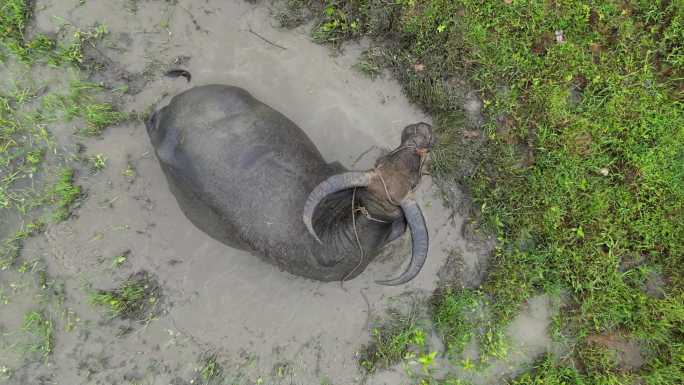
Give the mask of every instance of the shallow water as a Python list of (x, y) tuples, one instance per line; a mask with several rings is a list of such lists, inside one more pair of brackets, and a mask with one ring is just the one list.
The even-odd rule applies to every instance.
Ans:
[[(124, 384), (136, 381), (146, 384), (187, 384), (196, 374), (197, 360), (204, 351), (216, 352), (236, 382), (251, 383), (261, 377), (268, 383), (317, 384), (328, 378), (334, 384), (360, 384), (365, 378), (357, 366), (357, 350), (368, 341), (369, 316), (381, 316), (389, 298), (407, 291), (432, 292), (449, 254), (459, 256), (461, 281), (477, 285), (490, 250), (488, 243), (463, 235), (464, 217), (444, 207), (438, 188), (426, 176), (421, 183), (418, 196), (430, 229), (431, 247), (426, 265), (415, 280), (401, 287), (381, 287), (373, 281), (400, 273), (411, 251), (407, 234), (393, 245), (360, 276), (344, 285), (311, 281), (282, 272), (247, 253), (226, 247), (196, 229), (182, 214), (167, 185), (141, 122), (109, 128), (101, 140), (85, 140), (88, 154), (104, 153), (108, 159), (107, 168), (95, 176), (82, 176), (78, 181), (88, 190), (88, 198), (73, 219), (48, 229), (46, 236), (29, 242), (24, 253), (44, 258), (51, 275), (67, 282), (66, 306), (81, 317), (73, 332), (59, 331), (50, 365), (35, 365), (18, 370), (13, 380), (32, 385), (43, 374), (59, 384)], [(332, 56), (330, 50), (311, 42), (305, 26), (294, 30), (277, 29), (268, 6), (240, 1), (180, 1), (175, 5), (162, 1), (138, 1), (136, 13), (126, 10), (124, 1), (90, 0), (81, 5), (75, 1), (37, 1), (36, 29), (55, 32), (63, 21), (83, 27), (100, 22), (111, 31), (100, 51), (108, 60), (107, 70), (95, 76), (113, 86), (131, 83), (130, 93), (120, 99), (125, 111), (142, 111), (152, 105), (162, 105), (171, 96), (192, 86), (214, 83), (238, 85), (292, 119), (310, 136), (327, 161), (337, 161), (352, 169), (370, 168), (381, 149), (398, 146), (403, 126), (431, 119), (406, 101), (397, 82), (387, 78), (371, 81), (351, 68), (364, 46), (353, 42), (341, 56)], [(98, 310), (88, 306), (84, 282), (107, 289), (139, 269), (154, 273), (163, 287), (165, 312), (147, 326), (120, 335), (122, 323), (104, 321)], [(546, 306), (533, 304), (511, 327), (511, 337), (535, 348), (522, 351), (523, 359), (515, 359), (515, 367), (544, 351), (548, 344), (545, 329), (550, 317)], [(408, 381), (398, 370), (377, 374), (368, 383), (400, 384)], [(165, 69), (182, 67), (192, 72), (192, 80), (162, 78)], [(110, 258), (130, 249), (129, 261), (120, 269), (111, 269)], [(479, 383), (498, 383), (499, 377), (516, 370), (505, 365)], [(121, 173), (130, 161), (138, 176), (130, 183)], [(56, 133), (67, 145), (74, 140), (66, 131)], [(19, 321), (2, 319), (10, 330)]]

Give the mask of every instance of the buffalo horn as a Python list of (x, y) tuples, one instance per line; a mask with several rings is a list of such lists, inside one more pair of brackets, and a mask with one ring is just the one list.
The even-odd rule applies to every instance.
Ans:
[(405, 272), (400, 276), (391, 280), (376, 281), (378, 284), (391, 286), (400, 285), (410, 281), (419, 273), (425, 262), (427, 257), (429, 240), (426, 223), (420, 207), (414, 199), (410, 198), (406, 198), (400, 204), (410, 230), (412, 241), (412, 254), (410, 263)]
[(315, 208), (326, 196), (342, 190), (357, 187), (365, 187), (369, 185), (372, 176), (372, 172), (347, 172), (331, 176), (319, 184), (309, 195), (306, 201), (303, 212), (303, 220), (310, 234), (314, 236), (319, 243), (322, 243), (315, 231), (312, 224), (312, 220)]

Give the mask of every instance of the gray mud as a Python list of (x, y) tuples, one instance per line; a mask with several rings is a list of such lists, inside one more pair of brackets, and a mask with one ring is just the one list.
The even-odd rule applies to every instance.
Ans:
[[(63, 319), (57, 323), (54, 352), (47, 363), (22, 364), (15, 356), (0, 355), (0, 366), (12, 369), (11, 384), (188, 384), (198, 377), (199, 358), (210, 351), (224, 367), (227, 383), (306, 384), (408, 383), (400, 369), (377, 374), (368, 380), (357, 365), (357, 351), (369, 338), (368, 318), (382, 314), (389, 298), (411, 290), (429, 295), (435, 288), (446, 263), (467, 287), (479, 285), (492, 244), (464, 232), (465, 216), (442, 206), (442, 192), (425, 176), (418, 195), (430, 228), (431, 248), (427, 263), (417, 279), (402, 287), (380, 287), (373, 281), (399, 274), (410, 252), (408, 235), (396, 242), (358, 278), (343, 284), (311, 281), (284, 273), (251, 255), (222, 245), (196, 229), (182, 214), (168, 186), (140, 121), (109, 128), (101, 139), (86, 139), (87, 154), (105, 154), (108, 167), (94, 176), (82, 174), (78, 180), (89, 196), (70, 221), (48, 227), (45, 235), (28, 241), (23, 254), (44, 260), (50, 276), (66, 284), (64, 310), (73, 313), (73, 331), (65, 330)], [(237, 1), (146, 1), (76, 0), (37, 0), (35, 29), (55, 33), (65, 22), (84, 28), (101, 22), (111, 32), (91, 55), (106, 68), (92, 75), (110, 87), (130, 86), (119, 102), (124, 111), (143, 111), (192, 86), (214, 83), (239, 85), (298, 124), (314, 141), (327, 161), (338, 161), (350, 169), (370, 168), (381, 150), (398, 145), (402, 127), (415, 122), (431, 120), (403, 97), (399, 84), (389, 78), (372, 81), (351, 69), (364, 45), (346, 45), (344, 55), (333, 56), (328, 48), (312, 43), (306, 26), (291, 30), (279, 30), (267, 5)], [(106, 319), (102, 311), (88, 304), (86, 285), (100, 289), (112, 288), (128, 276), (142, 270), (152, 273), (165, 292), (164, 311), (146, 325)], [(508, 330), (518, 348), (511, 364), (503, 363), (491, 375), (476, 382), (495, 383), (547, 349), (549, 343), (546, 331), (550, 315), (544, 299), (535, 299)], [(19, 299), (3, 308), (0, 323), (4, 330), (18, 330), (26, 305)], [(188, 69), (193, 81), (161, 77), (170, 68)], [(113, 269), (110, 259), (131, 250), (123, 266)], [(67, 149), (75, 141), (68, 131), (55, 133)], [(135, 169), (135, 177), (121, 175), (129, 164)], [(3, 285), (18, 279), (4, 274)]]

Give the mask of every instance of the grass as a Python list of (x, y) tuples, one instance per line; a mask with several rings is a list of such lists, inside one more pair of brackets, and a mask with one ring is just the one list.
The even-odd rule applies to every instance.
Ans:
[(480, 319), (476, 313), (481, 301), (479, 293), (469, 290), (454, 290), (449, 288), (434, 295), (432, 301), (432, 320), (437, 330), (442, 336), (446, 351), (450, 354), (460, 354), (473, 337), (476, 324)]
[(576, 369), (570, 366), (557, 363), (551, 356), (546, 356), (536, 364), (534, 370), (523, 374), (509, 383), (512, 385), (555, 385), (578, 384), (584, 384), (588, 383), (585, 377), (580, 374)]
[(99, 290), (89, 294), (89, 299), (91, 304), (106, 308), (106, 313), (112, 318), (118, 318), (135, 320), (140, 321), (148, 321), (158, 314), (161, 294), (161, 289), (154, 279), (147, 272), (139, 272), (132, 275), (121, 284), (118, 288), (110, 290)]
[(390, 367), (413, 355), (413, 350), (424, 350), (426, 333), (419, 325), (419, 318), (417, 312), (413, 309), (402, 311), (395, 309), (390, 309), (384, 321), (371, 329), (371, 342), (361, 350), (359, 361), (359, 365), (369, 373)]
[(99, 153), (101, 154), (96, 154), (92, 156), (88, 157), (87, 162), (88, 160), (90, 170), (92, 174), (96, 174), (106, 168), (107, 161), (107, 157), (103, 154)]
[(130, 256), (130, 251), (126, 251), (126, 252), (116, 256), (112, 259), (112, 264), (110, 265), (114, 268), (119, 268), (125, 264), (128, 260), (129, 254)]
[[(588, 334), (620, 333), (644, 346), (647, 363), (629, 374), (650, 384), (674, 383), (684, 376), (681, 363), (682, 325), (684, 318), (684, 161), (684, 117), (682, 101), (684, 82), (684, 3), (675, 1), (608, 1), (596, 3), (577, 1), (544, 1), (404, 0), (390, 3), (359, 1), (316, 1), (309, 9), (318, 13), (319, 22), (312, 32), (315, 39), (338, 47), (342, 40), (366, 36), (374, 37), (385, 52), (386, 63), (402, 83), (408, 97), (433, 114), (442, 138), (434, 160), (434, 174), (467, 187), (478, 206), (482, 225), (496, 234), (500, 242), (483, 289), (493, 300), (492, 352), (505, 353), (497, 338), (525, 300), (536, 293), (563, 290), (571, 294), (562, 316), (581, 341)], [(627, 383), (629, 376), (618, 375), (615, 367), (594, 373), (585, 364), (587, 344), (579, 343), (572, 353), (580, 364), (579, 372), (547, 363), (538, 367), (535, 375), (520, 383), (562, 382), (580, 378), (587, 383)], [(484, 106), (485, 123), (481, 128), (465, 126), (458, 84), (468, 84), (478, 92)], [(663, 276), (662, 296), (647, 293), (648, 271)], [(487, 143), (475, 151), (463, 132), (479, 128)]]
[(61, 120), (67, 122), (71, 122), (75, 119), (79, 118), (83, 121), (84, 126), (76, 131), (83, 136), (99, 136), (106, 127), (116, 124), (128, 118), (128, 114), (117, 111), (111, 104), (99, 102), (96, 96), (104, 91), (103, 85), (99, 84), (76, 80), (71, 82), (70, 87), (70, 92), (67, 94), (62, 94), (54, 93), (47, 96), (42, 100), (44, 118), (49, 121)]
[(309, 0), (287, 0), (283, 2), (281, 9), (277, 11), (276, 17), (281, 27), (290, 28), (294, 28), (299, 26), (304, 23), (309, 19), (305, 13), (307, 4), (309, 3)]
[(383, 52), (376, 48), (370, 48), (362, 53), (358, 61), (354, 66), (355, 69), (372, 79), (376, 78), (382, 73), (384, 64)]
[[(76, 170), (72, 167), (73, 159), (57, 143), (49, 131), (57, 126), (75, 125), (75, 133), (85, 136), (98, 136), (107, 127), (126, 119), (127, 115), (117, 111), (112, 104), (105, 101), (104, 86), (81, 81), (81, 69), (93, 69), (93, 62), (85, 52), (108, 34), (104, 25), (81, 29), (65, 22), (56, 37), (49, 37), (37, 31), (27, 31), (35, 2), (24, 0), (2, 0), (0, 7), (0, 69), (5, 76), (0, 85), (0, 217), (3, 221), (1, 235), (6, 238), (0, 241), (0, 270), (15, 269), (18, 274), (26, 274), (23, 280), (28, 283), (33, 277), (40, 292), (37, 298), (42, 310), (27, 313), (16, 345), (25, 349), (27, 354), (38, 355), (44, 360), (48, 359), (54, 348), (55, 325), (62, 321), (66, 330), (74, 329), (78, 319), (73, 311), (64, 308), (64, 287), (49, 281), (45, 268), (37, 268), (36, 263), (27, 261), (20, 263), (23, 245), (27, 238), (41, 233), (52, 222), (68, 219), (77, 203), (84, 195), (82, 190), (75, 182)], [(13, 369), (0, 364), (0, 380), (12, 378)], [(106, 159), (100, 154), (93, 159), (93, 167), (99, 171), (105, 166)], [(40, 81), (46, 71), (57, 74), (55, 79)], [(73, 80), (65, 85), (61, 78)], [(9, 298), (3, 295), (2, 301), (9, 302)], [(63, 310), (61, 319), (55, 316)]]
[(82, 194), (81, 188), (73, 183), (74, 179), (74, 170), (69, 168), (65, 168), (58, 172), (58, 179), (52, 190), (52, 203), (54, 207), (53, 217), (58, 221), (62, 221), (68, 219), (71, 214), (71, 209), (73, 205)]
[(31, 353), (36, 353), (45, 359), (52, 353), (54, 346), (54, 322), (48, 318), (43, 311), (31, 311), (25, 315), (23, 326), (23, 330), (29, 335), (29, 343), (26, 349)]
[(28, 23), (32, 15), (32, 2), (24, 0), (5, 0), (0, 6), (0, 62), (12, 57), (29, 64), (41, 62), (54, 66), (69, 64), (80, 66), (85, 64), (85, 58), (83, 51), (86, 44), (93, 44), (108, 33), (106, 26), (99, 25), (85, 31), (78, 29), (74, 31), (69, 41), (60, 41), (39, 32), (29, 39), (26, 29)]
[[(45, 167), (45, 162), (52, 163), (63, 154), (55, 149), (55, 141), (48, 128), (52, 125), (69, 123), (76, 120), (78, 134), (89, 136), (100, 135), (105, 128), (126, 119), (127, 115), (117, 111), (111, 104), (100, 100), (104, 90), (101, 85), (75, 80), (69, 84), (67, 93), (63, 94), (34, 83), (31, 70), (36, 64), (62, 67), (65, 77), (79, 79), (78, 68), (86, 63), (84, 49), (102, 38), (108, 32), (103, 25), (84, 31), (76, 29), (73, 36), (55, 40), (39, 34), (33, 34), (30, 40), (26, 30), (31, 14), (31, 2), (16, 0), (5, 0), (0, 5), (0, 61), (5, 72), (11, 75), (18, 72), (14, 79), (8, 79), (0, 85), (0, 211), (2, 216), (20, 216), (25, 223), (46, 222), (46, 218), (38, 218), (46, 206), (54, 206), (54, 220), (63, 220), (69, 217), (73, 204), (82, 194), (80, 187), (73, 184), (74, 171), (67, 165), (60, 165), (54, 176), (56, 180), (53, 186), (49, 186), (53, 178)], [(18, 233), (0, 242), (0, 268), (7, 269), (21, 252), (21, 244), (25, 237)], [(103, 159), (94, 166), (101, 166)], [(31, 234), (39, 232), (32, 229)]]
[(122, 175), (127, 182), (132, 183), (134, 182), (137, 176), (137, 174), (136, 170), (134, 166), (131, 162), (128, 162), (126, 168), (120, 172)]
[(216, 355), (209, 355), (202, 360), (200, 369), (199, 370), (199, 375), (203, 384), (207, 384), (218, 383), (222, 381), (223, 377), (223, 367), (218, 363)]

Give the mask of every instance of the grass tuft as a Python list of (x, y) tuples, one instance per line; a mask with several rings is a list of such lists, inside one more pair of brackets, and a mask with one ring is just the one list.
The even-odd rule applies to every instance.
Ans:
[(362, 53), (358, 61), (354, 66), (355, 69), (372, 79), (377, 78), (382, 72), (384, 68), (384, 53), (382, 49), (376, 48), (370, 48)]
[(73, 205), (82, 195), (81, 187), (74, 184), (74, 170), (69, 168), (65, 168), (58, 172), (58, 179), (52, 190), (52, 202), (55, 207), (53, 214), (54, 220), (61, 221), (68, 219), (70, 217)]
[(426, 333), (418, 324), (419, 318), (416, 310), (412, 309), (407, 312), (402, 312), (396, 309), (390, 309), (386, 318), (380, 325), (372, 328), (371, 333), (371, 342), (366, 346), (362, 348), (359, 360), (359, 365), (369, 373), (372, 373), (379, 369), (383, 369), (388, 368), (400, 362), (407, 357), (413, 349), (423, 350), (425, 343)]
[(199, 370), (199, 374), (203, 384), (212, 384), (221, 382), (223, 378), (223, 367), (218, 363), (216, 355), (210, 355), (202, 360), (201, 367)]
[(432, 320), (437, 330), (442, 336), (446, 351), (450, 354), (461, 354), (474, 335), (474, 330), (479, 319), (476, 313), (482, 299), (480, 293), (466, 289), (458, 290), (448, 288), (443, 291), (436, 293), (432, 299)]
[(160, 309), (161, 293), (161, 289), (157, 282), (146, 272), (138, 272), (130, 277), (117, 288), (112, 290), (101, 290), (94, 292), (89, 295), (92, 304), (104, 307), (111, 318), (117, 318), (128, 319), (147, 322), (157, 315)]
[(32, 353), (38, 353), (42, 358), (47, 360), (48, 356), (52, 353), (54, 346), (54, 326), (53, 321), (46, 317), (45, 313), (41, 311), (31, 311), (25, 315), (22, 329), (30, 335), (30, 341), (27, 350)]

